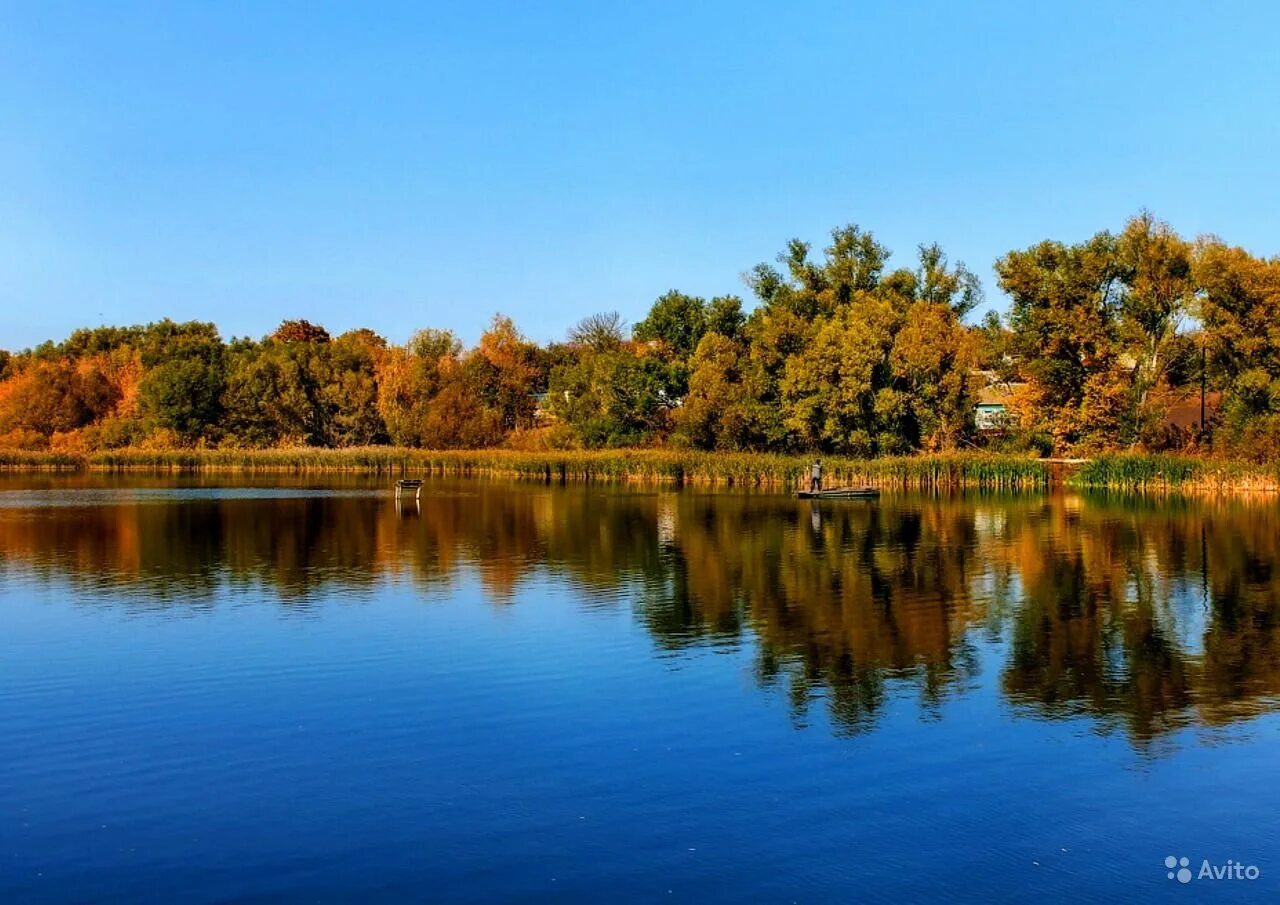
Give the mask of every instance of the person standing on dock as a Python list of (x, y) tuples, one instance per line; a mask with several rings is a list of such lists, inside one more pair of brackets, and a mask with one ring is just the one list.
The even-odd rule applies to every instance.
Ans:
[(821, 491), (822, 483), (822, 468), (820, 459), (816, 459), (811, 469), (810, 492), (816, 493)]

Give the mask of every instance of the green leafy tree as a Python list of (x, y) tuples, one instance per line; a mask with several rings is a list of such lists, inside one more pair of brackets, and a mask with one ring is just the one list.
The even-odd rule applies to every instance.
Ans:
[(993, 373), (999, 380), (1009, 382), (1016, 379), (1016, 363), (1012, 354), (1012, 334), (1005, 325), (998, 311), (990, 310), (984, 314), (980, 324), (970, 330), (974, 345), (977, 367)]
[(746, 277), (747, 283), (767, 311), (785, 310), (805, 320), (831, 314), (837, 306), (847, 304), (857, 292), (869, 292), (877, 289), (890, 251), (875, 240), (872, 234), (855, 225), (834, 229), (822, 263), (810, 259), (811, 244), (793, 238), (777, 260), (786, 273), (766, 264), (757, 265)]
[(280, 356), (272, 354), (269, 344), (266, 348), (251, 340), (237, 340), (232, 343), (227, 353), (227, 376), (223, 395), (224, 423), (229, 440), (237, 444), (262, 447), (274, 445), (292, 436), (298, 443), (296, 419), (286, 412), (285, 399), (289, 380), (283, 372), (285, 365)]
[(653, 355), (638, 356), (627, 348), (611, 352), (587, 354), (572, 364), (559, 367), (551, 373), (548, 397), (548, 407), (552, 415), (571, 426), (583, 444), (589, 447), (608, 447), (648, 444), (665, 435), (670, 425), (669, 371), (665, 362)]
[(215, 437), (221, 430), (220, 424), (224, 411), (222, 399), (226, 384), (226, 349), (213, 324), (194, 322), (180, 324), (165, 320), (147, 326), (138, 339), (140, 358), (146, 372), (139, 386), (139, 408), (150, 426), (173, 431), (181, 441), (188, 442)]
[(715, 333), (732, 340), (740, 339), (746, 320), (742, 306), (742, 300), (735, 295), (715, 297), (708, 302), (706, 309), (706, 327), (708, 333)]
[(666, 354), (677, 359), (687, 359), (693, 352), (707, 329), (705, 299), (671, 290), (655, 301), (645, 319), (636, 324), (632, 334), (637, 341), (659, 343)]
[(949, 306), (957, 317), (963, 318), (982, 302), (984, 297), (979, 279), (960, 262), (953, 267), (949, 266), (947, 257), (940, 246), (935, 243), (919, 246), (919, 268), (916, 275), (916, 290), (914, 294), (920, 301)]
[(378, 361), (387, 349), (386, 340), (371, 331), (362, 329), (344, 333), (330, 344), (327, 378), (322, 390), (327, 406), (332, 412), (332, 434), (337, 444), (343, 446), (380, 444), (388, 441), (388, 433), (378, 408)]
[(155, 426), (174, 431), (181, 440), (189, 442), (205, 437), (216, 431), (223, 412), (222, 400), (225, 378), (221, 357), (192, 356), (168, 360), (149, 371), (140, 387), (140, 403), (142, 411)]

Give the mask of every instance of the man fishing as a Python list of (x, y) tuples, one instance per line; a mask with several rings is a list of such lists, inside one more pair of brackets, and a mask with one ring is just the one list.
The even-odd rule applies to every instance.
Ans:
[(811, 469), (810, 492), (815, 493), (821, 491), (822, 487), (822, 468), (820, 459), (816, 459)]

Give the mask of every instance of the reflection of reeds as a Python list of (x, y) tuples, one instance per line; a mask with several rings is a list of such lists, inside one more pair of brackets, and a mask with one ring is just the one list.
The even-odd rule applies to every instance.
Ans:
[[(0, 453), (0, 468), (74, 468), (96, 470), (209, 470), (286, 472), (337, 471), (396, 474), (405, 473), (514, 476), (552, 480), (583, 480), (688, 483), (734, 486), (798, 486), (806, 476), (812, 459), (794, 455), (656, 450), (621, 450), (533, 452), (502, 450), (432, 451), (385, 447), (343, 449), (115, 450), (81, 456), (28, 452)], [(1032, 488), (1047, 485), (1050, 473), (1044, 464), (1029, 458), (978, 453), (952, 454), (865, 460), (841, 458), (823, 459), (828, 486), (859, 483), (904, 487), (943, 487), (966, 486)]]

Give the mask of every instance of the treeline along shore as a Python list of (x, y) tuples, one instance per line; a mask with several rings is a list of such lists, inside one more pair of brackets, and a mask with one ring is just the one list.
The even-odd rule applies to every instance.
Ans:
[[(339, 449), (293, 448), (261, 449), (113, 450), (83, 454), (40, 451), (0, 451), (0, 469), (11, 471), (70, 472), (136, 472), (319, 473), (381, 474), (390, 477), (430, 475), (515, 478), (552, 482), (586, 481), (751, 488), (783, 490), (805, 485), (813, 458), (798, 455), (647, 449), (550, 451), (492, 450), (435, 451), (383, 446)], [(982, 488), (1016, 490), (1045, 489), (1057, 484), (1123, 490), (1198, 492), (1280, 492), (1280, 467), (1165, 454), (1112, 454), (1089, 460), (1058, 460), (984, 451), (873, 458), (826, 457), (822, 461), (828, 487), (857, 484), (906, 489)]]
[(994, 261), (997, 283), (1010, 300), (1008, 312), (973, 316), (984, 300), (979, 279), (936, 245), (924, 244), (901, 263), (870, 233), (854, 225), (834, 229), (821, 252), (794, 238), (776, 259), (746, 271), (747, 300), (731, 293), (708, 299), (673, 290), (661, 296), (632, 328), (615, 312), (588, 314), (561, 341), (534, 343), (508, 317), (496, 316), (471, 349), (446, 330), (425, 327), (400, 345), (364, 328), (336, 335), (306, 320), (287, 320), (266, 337), (224, 339), (211, 323), (159, 323), (78, 330), (65, 340), (0, 355), (0, 449), (7, 467), (431, 470), (773, 484), (796, 480), (804, 459), (822, 454), (831, 481), (1022, 486), (1048, 482), (1055, 473), (1047, 458), (1089, 460), (1077, 479), (1105, 486), (1216, 485), (1269, 486), (1280, 451), (1280, 259), (1257, 256), (1214, 237), (1186, 238), (1144, 212), (1119, 229), (1076, 242), (1043, 240)]

